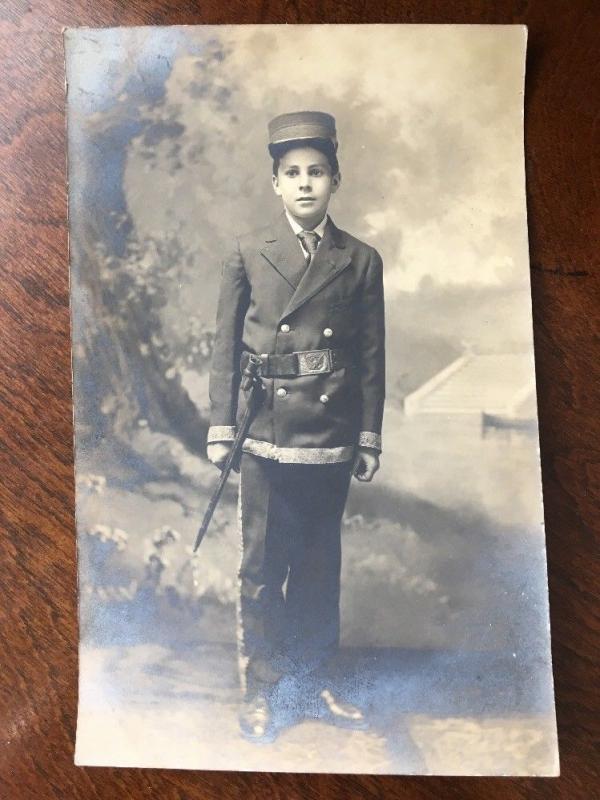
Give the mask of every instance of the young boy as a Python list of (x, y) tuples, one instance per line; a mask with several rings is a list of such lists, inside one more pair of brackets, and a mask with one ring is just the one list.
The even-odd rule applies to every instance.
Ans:
[(239, 379), (251, 353), (259, 356), (264, 396), (245, 440), (240, 466), (239, 512), (242, 544), (238, 614), (240, 667), (246, 697), (239, 723), (247, 739), (270, 742), (295, 708), (296, 715), (317, 716), (347, 727), (367, 727), (362, 711), (335, 696), (328, 669), (339, 641), (340, 526), (352, 473), (360, 481), (370, 481), (379, 467), (385, 377), (382, 260), (375, 249), (336, 227), (327, 213), (329, 201), (341, 184), (334, 117), (326, 113), (301, 111), (278, 116), (269, 123), (269, 151), (273, 159), (273, 186), (285, 209), (272, 224), (241, 237), (223, 267), (210, 385), (211, 417), (207, 451), (210, 461), (222, 468), (246, 403)]

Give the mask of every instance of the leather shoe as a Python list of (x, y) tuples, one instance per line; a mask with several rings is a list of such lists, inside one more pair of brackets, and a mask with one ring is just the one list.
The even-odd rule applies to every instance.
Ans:
[(277, 733), (277, 728), (271, 706), (267, 697), (264, 694), (260, 693), (245, 701), (239, 716), (239, 722), (241, 731), (244, 737), (248, 740), (257, 743), (268, 743), (275, 740)]
[(369, 724), (363, 712), (357, 707), (341, 699), (335, 695), (328, 689), (324, 689), (319, 692), (317, 700), (317, 708), (316, 717), (320, 719), (340, 727), (356, 730), (365, 730), (369, 728)]

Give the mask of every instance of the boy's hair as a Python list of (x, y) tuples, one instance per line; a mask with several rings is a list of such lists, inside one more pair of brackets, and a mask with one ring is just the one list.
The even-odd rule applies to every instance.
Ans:
[(332, 175), (336, 175), (339, 171), (339, 165), (334, 144), (328, 140), (318, 138), (297, 140), (286, 142), (273, 146), (273, 175), (277, 175), (280, 164), (280, 160), (284, 154), (290, 150), (302, 147), (311, 147), (320, 151), (326, 156), (331, 169)]

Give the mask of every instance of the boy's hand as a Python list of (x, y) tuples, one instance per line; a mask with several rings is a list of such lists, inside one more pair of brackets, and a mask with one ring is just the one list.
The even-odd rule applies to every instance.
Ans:
[(218, 468), (222, 470), (229, 454), (231, 450), (232, 444), (231, 442), (215, 442), (207, 445), (207, 456), (210, 462), (214, 464)]
[(353, 474), (359, 481), (366, 482), (370, 482), (380, 466), (378, 452), (371, 448), (359, 447), (353, 465)]

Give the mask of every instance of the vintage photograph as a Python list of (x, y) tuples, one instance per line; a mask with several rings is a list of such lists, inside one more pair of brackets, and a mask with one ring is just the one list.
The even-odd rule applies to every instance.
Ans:
[(526, 29), (520, 25), (193, 25), (189, 26), (65, 30), (71, 302), (80, 632), (76, 764), (129, 767), (435, 775), (558, 775), (559, 768), (554, 708), (529, 271), (523, 135)]

